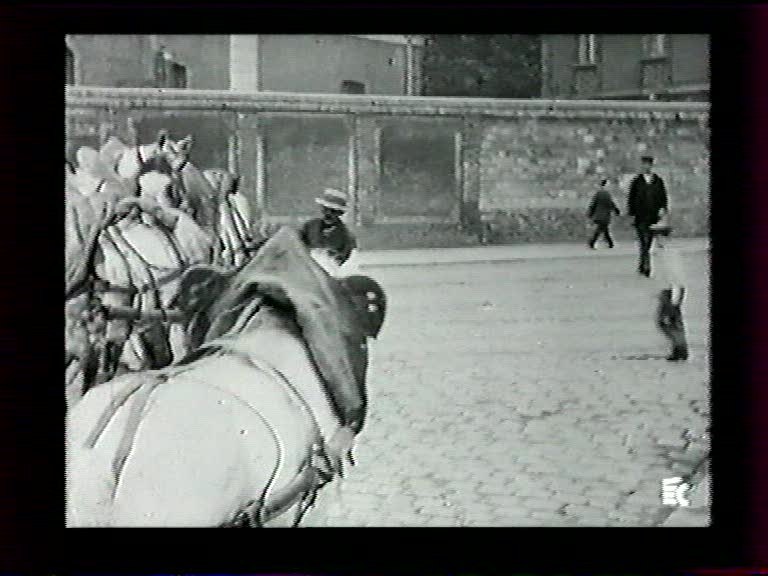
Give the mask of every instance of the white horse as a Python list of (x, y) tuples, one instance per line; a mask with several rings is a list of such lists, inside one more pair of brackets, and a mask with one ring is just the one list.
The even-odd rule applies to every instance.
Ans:
[[(172, 208), (167, 189), (171, 182), (169, 177), (151, 171), (140, 178), (141, 198), (150, 201), (146, 203), (137, 202), (137, 209), (115, 224), (105, 229), (99, 239), (101, 258), (94, 269), (96, 277), (107, 282), (110, 288), (102, 295), (102, 303), (106, 306), (120, 307), (129, 304), (138, 309), (168, 310), (178, 291), (182, 274), (190, 266), (211, 262), (213, 242), (184, 211)], [(187, 348), (183, 327), (179, 322), (153, 323), (147, 328), (153, 329), (148, 336), (131, 329), (131, 322), (124, 320), (111, 322), (107, 341), (116, 345), (127, 340), (119, 361), (129, 370), (138, 370), (152, 367), (157, 368), (185, 355)], [(162, 350), (166, 341), (170, 346), (170, 350)], [(153, 352), (161, 357), (150, 358)]]
[[(68, 177), (67, 245), (68, 271), (68, 335), (75, 344), (68, 347), (68, 404), (72, 404), (87, 386), (82, 371), (72, 359), (82, 357), (84, 330), (80, 316), (84, 312), (86, 293), (69, 299), (70, 287), (85, 283), (86, 277), (104, 280), (110, 288), (100, 297), (104, 306), (165, 309), (175, 294), (181, 274), (188, 266), (212, 261), (212, 240), (187, 213), (174, 207), (179, 201), (168, 187), (169, 177), (152, 172), (144, 176), (146, 190), (142, 190), (142, 201), (136, 202), (135, 194), (139, 174), (149, 166), (162, 167), (184, 171), (190, 184), (184, 185), (184, 176), (177, 179), (180, 189), (193, 191), (198, 197), (213, 193), (199, 184), (202, 177), (187, 159), (191, 137), (180, 143), (173, 143), (162, 131), (156, 143), (130, 148), (114, 138), (107, 142), (99, 154), (86, 150), (78, 153), (78, 158), (87, 161), (80, 174)], [(132, 330), (133, 323), (122, 318), (109, 321), (103, 336), (102, 372), (108, 376), (122, 364), (123, 368), (133, 370), (166, 364), (186, 352), (185, 339), (180, 325), (154, 322), (142, 327), (152, 333), (148, 337)], [(118, 223), (113, 223), (118, 205), (127, 213)], [(166, 350), (165, 339), (169, 339), (171, 350)]]
[[(203, 346), (184, 362), (161, 370), (124, 375), (91, 390), (67, 415), (67, 527), (211, 527), (232, 525), (240, 519), (250, 525), (279, 526), (301, 516), (316, 489), (340, 472), (341, 459), (350, 452), (357, 426), (341, 419), (318, 372), (320, 356), (305, 339), (309, 325), (301, 310), (311, 315), (325, 309), (317, 326), (338, 326), (339, 334), (320, 329), (316, 337), (332, 342), (336, 338), (365, 342), (366, 336), (375, 336), (381, 324), (368, 331), (336, 320), (352, 309), (352, 299), (328, 308), (330, 286), (300, 246), (300, 240), (283, 229), (258, 255), (267, 263), (237, 275), (208, 309), (222, 311), (212, 316)], [(270, 278), (305, 304), (297, 304), (294, 312), (257, 292)], [(294, 276), (271, 276), (287, 258)], [(337, 364), (347, 357), (331, 345), (327, 349)], [(214, 289), (203, 286), (198, 292), (209, 295)], [(361, 355), (359, 343), (349, 347)]]
[(102, 147), (99, 153), (101, 160), (112, 168), (121, 179), (130, 180), (145, 171), (158, 171), (168, 173), (175, 177), (174, 189), (179, 207), (187, 212), (207, 232), (216, 236), (218, 205), (218, 197), (217, 193), (203, 174), (188, 158), (193, 144), (193, 139), (191, 134), (179, 141), (173, 141), (165, 130), (159, 132), (156, 142), (133, 147), (129, 147), (113, 136)]

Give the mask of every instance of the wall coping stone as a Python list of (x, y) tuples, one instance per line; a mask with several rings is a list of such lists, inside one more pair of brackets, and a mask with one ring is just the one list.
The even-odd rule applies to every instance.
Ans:
[(707, 120), (711, 104), (707, 102), (676, 102), (604, 100), (512, 99), (462, 98), (374, 95), (320, 94), (152, 88), (120, 88), (68, 86), (65, 93), (67, 109), (102, 107), (122, 109), (218, 110), (237, 112), (314, 112), (344, 114), (383, 114), (441, 116), (586, 118)]

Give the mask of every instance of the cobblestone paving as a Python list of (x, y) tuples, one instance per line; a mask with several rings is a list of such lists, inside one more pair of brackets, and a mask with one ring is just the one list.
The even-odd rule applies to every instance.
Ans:
[(658, 526), (671, 510), (661, 506), (661, 479), (689, 473), (705, 454), (683, 438), (686, 428), (701, 434), (708, 426), (708, 256), (704, 251), (683, 255), (691, 284), (685, 312), (692, 359), (685, 365), (666, 362), (667, 345), (654, 326), (654, 281), (636, 275), (634, 256), (370, 269), (387, 290), (391, 310), (379, 341), (373, 347), (369, 380), (370, 416), (356, 449), (357, 464), (340, 484), (328, 488), (305, 524), (311, 526)]

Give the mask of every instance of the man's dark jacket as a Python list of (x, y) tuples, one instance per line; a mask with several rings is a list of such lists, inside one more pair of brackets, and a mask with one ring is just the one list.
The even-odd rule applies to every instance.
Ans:
[(609, 192), (601, 189), (596, 192), (590, 204), (587, 216), (597, 223), (610, 223), (611, 217), (613, 213), (619, 214), (619, 210)]
[(329, 225), (324, 222), (322, 218), (316, 218), (306, 222), (301, 229), (299, 233), (306, 246), (310, 248), (326, 248), (332, 251), (338, 258), (341, 263), (346, 262), (351, 254), (352, 250), (356, 248), (356, 242), (354, 237), (344, 223), (340, 220), (333, 225)]
[(647, 183), (643, 174), (638, 174), (631, 183), (628, 200), (628, 207), (627, 214), (634, 217), (635, 221), (635, 225), (648, 225), (655, 224), (659, 219), (659, 210), (663, 208), (667, 209), (668, 205), (667, 194), (663, 180), (656, 174), (652, 174), (651, 183)]

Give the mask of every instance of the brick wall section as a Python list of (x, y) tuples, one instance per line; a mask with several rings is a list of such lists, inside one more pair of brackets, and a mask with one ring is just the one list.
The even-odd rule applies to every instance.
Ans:
[(650, 154), (656, 158), (656, 171), (665, 179), (679, 234), (692, 236), (706, 234), (709, 181), (708, 127), (695, 120), (593, 119), (576, 122), (563, 119), (530, 119), (496, 122), (487, 128), (481, 147), (480, 179), (481, 183), (480, 209), (493, 239), (533, 238), (574, 239), (584, 235), (584, 212), (602, 176), (609, 176), (619, 181), (613, 191), (616, 202), (623, 209), (626, 205), (628, 182), (637, 171), (641, 154)]
[[(354, 200), (353, 222), (361, 247), (370, 249), (559, 240), (584, 240), (587, 231), (585, 209), (602, 173), (622, 178), (622, 186), (614, 193), (619, 206), (625, 208), (627, 179), (637, 170), (639, 157), (647, 152), (658, 158), (658, 172), (667, 180), (677, 232), (685, 237), (708, 234), (708, 104), (698, 103), (462, 99), (389, 96), (352, 96), (263, 93), (246, 94), (219, 91), (71, 88), (67, 89), (67, 141), (70, 158), (79, 144), (95, 145), (111, 132), (125, 136), (128, 119), (150, 119), (153, 129), (166, 118), (180, 127), (200, 115), (200, 126), (208, 126), (211, 118), (220, 118), (213, 143), (210, 127), (193, 135), (207, 153), (199, 158), (218, 164), (199, 168), (226, 167), (226, 146), (236, 147), (230, 158), (243, 177), (243, 192), (250, 196), (258, 213), (254, 223), (301, 222), (315, 192), (323, 185), (317, 158), (329, 158), (338, 186), (347, 187)], [(414, 137), (402, 147), (429, 146), (423, 139), (432, 124), (434, 137), (452, 144), (452, 160), (448, 161), (448, 148), (441, 147), (442, 162), (410, 168), (406, 157), (396, 166), (413, 172), (407, 193), (391, 190), (392, 180), (384, 181), (383, 132), (397, 129), (399, 138)], [(269, 119), (284, 117), (305, 126), (286, 140)], [(293, 157), (290, 165), (274, 164), (270, 183), (276, 183), (274, 169), (279, 166), (280, 190), (270, 189), (269, 162), (277, 153)], [(270, 206), (285, 207), (286, 194), (303, 198), (305, 208), (292, 215), (281, 209), (270, 213)], [(628, 223), (620, 218), (615, 225), (618, 238), (631, 232)], [(292, 149), (265, 152), (270, 143), (281, 142)], [(334, 135), (322, 129), (332, 117), (345, 122), (332, 122)], [(451, 213), (434, 210), (434, 205), (457, 207)], [(312, 158), (299, 152), (313, 148)], [(433, 175), (419, 172), (423, 170), (443, 171)], [(423, 204), (423, 214), (413, 210)], [(404, 202), (402, 209), (391, 202)], [(391, 194), (383, 204), (382, 194)]]

